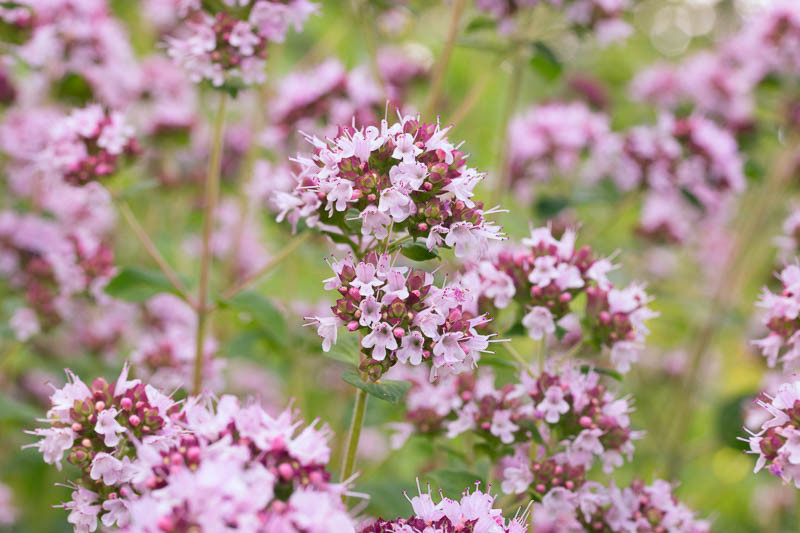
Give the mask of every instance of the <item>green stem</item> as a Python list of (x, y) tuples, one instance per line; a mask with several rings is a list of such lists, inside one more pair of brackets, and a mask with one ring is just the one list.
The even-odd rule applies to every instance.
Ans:
[(214, 127), (214, 136), (204, 193), (204, 213), (202, 243), (202, 253), (197, 303), (197, 325), (193, 388), (195, 394), (200, 394), (202, 390), (205, 336), (209, 312), (208, 297), (212, 256), (210, 243), (219, 192), (223, 136), (226, 102), (226, 92), (220, 92), (219, 102)]
[(355, 403), (345, 451), (343, 458), (340, 481), (345, 481), (354, 473), (355, 461), (357, 453), (358, 445), (366, 411), (367, 395), (366, 391), (357, 388)]

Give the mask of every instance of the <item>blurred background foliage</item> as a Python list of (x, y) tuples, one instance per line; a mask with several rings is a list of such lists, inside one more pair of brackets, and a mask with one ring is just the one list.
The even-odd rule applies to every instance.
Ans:
[[(607, 254), (620, 250), (621, 269), (613, 273), (619, 281), (646, 280), (660, 318), (652, 320), (646, 358), (616, 388), (634, 397), (636, 405), (632, 426), (648, 433), (636, 446), (634, 460), (615, 472), (620, 485), (638, 476), (648, 481), (661, 476), (678, 482), (677, 494), (701, 515), (713, 518), (715, 531), (729, 533), (794, 531), (799, 520), (794, 490), (764, 472), (753, 476), (754, 460), (743, 453), (743, 406), (760, 390), (765, 364), (748, 344), (758, 330), (753, 304), (761, 286), (770, 282), (776, 264), (773, 240), (797, 190), (795, 182), (770, 207), (746, 253), (747, 265), (730, 295), (730, 305), (712, 319), (720, 325), (700, 363), (700, 387), (689, 393), (679, 373), (669, 372), (669, 361), (683, 362), (711, 308), (710, 289), (723, 273), (704, 270), (690, 254), (674, 249), (665, 254), (635, 235), (640, 198), (634, 193), (625, 195), (604, 184), (588, 187), (566, 177), (538, 186), (532, 208), (520, 206), (509, 190), (502, 197), (502, 222), (511, 238), (525, 237), (529, 227), (566, 213), (582, 223), (579, 241)], [(638, 70), (659, 60), (676, 60), (733, 32), (752, 5), (732, 1), (638, 1), (632, 20), (636, 32), (627, 42), (603, 48), (567, 33), (561, 17), (547, 9), (536, 9), (527, 39), (545, 42), (553, 58), (518, 61), (504, 39), (497, 37), (470, 5), (445, 78), (444, 96), (436, 113), (445, 124), (479, 86), (475, 106), (456, 124), (450, 139), (462, 139), (474, 167), (491, 172), (487, 183), (492, 186), (503, 142), (511, 79), (521, 75), (521, 91), (514, 108), (573, 97), (570, 81), (579, 75), (598, 81), (607, 93), (614, 129), (656, 121), (656, 110), (628, 98), (628, 84)], [(335, 430), (333, 466), (337, 465), (352, 407), (353, 389), (339, 379), (343, 366), (321, 352), (319, 340), (297, 315), (288, 311), (297, 300), (312, 303), (328, 300), (320, 281), (330, 275), (324, 259), (333, 249), (322, 237), (313, 238), (255, 286), (268, 308), (263, 315), (225, 308), (214, 317), (214, 332), (229, 366), (253, 365), (275, 374), (274, 390), (263, 391), (264, 396), (290, 398), (306, 419), (321, 418)], [(65, 366), (84, 376), (115, 377), (120, 362), (17, 343), (6, 326), (0, 324), (0, 480), (10, 485), (22, 516), (13, 530), (21, 532), (70, 531), (63, 512), (48, 508), (68, 498), (68, 489), (54, 485), (69, 477), (44, 463), (36, 451), (21, 449), (35, 439), (24, 433), (45, 410), (32, 396), (19, 393), (18, 380), (60, 380)], [(380, 5), (322, 0), (320, 14), (312, 18), (305, 30), (272, 47), (267, 87), (259, 97), (270, 98), (270, 84), (291, 70), (336, 57), (349, 68), (368, 63), (371, 41), (419, 44), (437, 58), (444, 42), (451, 8), (445, 2), (412, 2), (408, 27), (398, 35), (386, 35), (376, 23)], [(400, 491), (414, 488), (416, 476), (456, 495), (478, 475), (487, 478), (488, 462), (478, 463), (473, 474), (465, 473), (463, 439), (431, 441), (415, 435), (400, 451), (389, 450), (385, 422), (402, 420), (403, 407), (372, 399), (368, 404), (366, 427), (355, 490), (371, 495), (365, 513), (387, 517), (407, 514), (408, 506)], [(199, 186), (142, 190), (129, 201), (170, 263), (189, 280), (196, 276), (197, 262), (182, 251), (182, 243), (187, 234), (200, 232)], [(777, 129), (766, 127), (747, 154), (750, 184), (740, 204), (744, 214), (762, 194), (761, 181), (780, 149)], [(135, 0), (115, 0), (112, 6), (126, 26), (139, 54), (149, 53), (158, 45)], [(128, 228), (121, 224), (114, 245), (118, 264), (152, 267)], [(259, 215), (268, 249), (277, 253), (291, 238), (289, 230), (266, 211)], [(246, 123), (254, 112), (254, 99), (243, 94), (231, 107), (231, 123)], [(152, 181), (144, 166), (133, 166), (114, 186)], [(675, 262), (670, 276), (653, 276), (653, 263)], [(203, 110), (210, 120), (216, 96), (210, 90), (202, 94)], [(422, 109), (428, 87), (422, 82), (409, 99)], [(223, 195), (235, 195), (238, 176), (223, 176)], [(0, 283), (0, 300), (7, 309), (15, 304), (9, 289)], [(493, 365), (501, 381), (514, 377), (509, 365)], [(687, 423), (686, 437), (675, 442), (672, 431), (681, 420)], [(515, 341), (520, 352), (533, 354), (533, 342)], [(512, 362), (502, 348), (495, 358)], [(486, 201), (492, 193), (487, 189), (479, 192)], [(226, 286), (218, 276), (215, 287)]]

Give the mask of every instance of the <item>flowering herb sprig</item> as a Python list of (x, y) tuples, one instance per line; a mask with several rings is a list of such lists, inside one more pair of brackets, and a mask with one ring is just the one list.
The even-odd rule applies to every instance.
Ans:
[[(302, 219), (311, 227), (318, 226), (336, 241), (347, 243), (358, 256), (382, 246), (391, 252), (400, 243), (411, 239), (418, 241), (431, 253), (441, 248), (453, 248), (457, 257), (486, 253), (490, 241), (502, 239), (501, 229), (486, 218), (493, 210), (485, 211), (482, 203), (473, 200), (475, 187), (485, 176), (466, 165), (466, 155), (447, 139), (448, 129), (436, 124), (419, 122), (419, 117), (404, 116), (390, 126), (387, 120), (382, 121), (380, 127), (370, 126), (359, 129), (342, 125), (337, 136), (327, 142), (315, 137), (308, 137), (315, 149), (312, 155), (298, 157), (295, 161), (300, 167), (295, 190), (291, 193), (278, 193), (280, 209), (278, 220), (286, 218), (295, 226)], [(391, 243), (387, 240), (393, 236), (399, 238)]]
[(393, 377), (402, 376), (413, 381), (407, 399), (406, 423), (393, 425), (400, 432), (393, 445), (398, 446), (411, 434), (444, 435), (450, 439), (466, 433), (474, 434), (487, 444), (479, 449), (488, 450), (492, 460), (496, 462), (503, 492), (510, 494), (529, 493), (539, 499), (554, 487), (579, 488), (586, 480), (586, 474), (599, 462), (607, 475), (632, 457), (634, 440), (642, 437), (642, 432), (631, 430), (629, 416), (633, 408), (630, 398), (615, 396), (601, 380), (601, 375), (574, 362), (559, 368), (548, 368), (536, 377), (524, 371), (517, 382), (497, 387), (492, 373), (481, 371), (476, 379), (471, 375), (462, 375), (429, 384), (417, 374), (406, 372), (392, 373)]
[(325, 466), (331, 454), (327, 444), (329, 430), (314, 423), (297, 432), (300, 422), (296, 421), (290, 408), (273, 418), (254, 402), (244, 406), (233, 396), (222, 396), (216, 404), (191, 396), (181, 405), (149, 385), (128, 378), (129, 369), (126, 364), (117, 381), (110, 383), (99, 377), (89, 387), (68, 370), (69, 383), (51, 395), (51, 407), (44, 421), (50, 425), (29, 432), (43, 439), (33, 445), (42, 453), (46, 463), (60, 467), (63, 456), (80, 471), (80, 478), (71, 481), (73, 501), (63, 504), (77, 533), (96, 531), (98, 518), (105, 527), (138, 533), (158, 533), (189, 530), (216, 531), (231, 528), (264, 533), (278, 529), (289, 532), (319, 531), (323, 526), (346, 533), (355, 529), (340, 500), (346, 486), (332, 484)]
[(326, 281), (326, 289), (338, 291), (340, 297), (332, 308), (333, 317), (310, 317), (323, 341), (323, 349), (327, 352), (336, 341), (339, 327), (344, 324), (348, 331), (361, 333), (361, 359), (359, 369), (375, 382), (392, 366), (399, 363), (415, 366), (431, 361), (431, 379), (440, 373), (458, 373), (475, 367), (481, 353), (487, 350), (491, 336), (478, 333), (475, 329), (487, 321), (487, 317), (466, 311), (473, 305), (471, 292), (459, 283), (436, 287), (432, 274), (419, 270), (393, 266), (392, 257), (371, 252), (361, 261), (355, 262), (350, 257), (331, 264), (335, 275)]
[(649, 332), (645, 325), (647, 319), (658, 315), (647, 306), (650, 300), (642, 285), (633, 284), (623, 288), (616, 288), (606, 275), (617, 267), (607, 258), (598, 257), (588, 245), (575, 249), (576, 233), (569, 229), (557, 240), (549, 227), (531, 229), (531, 236), (522, 241), (522, 246), (511, 246), (495, 249), (489, 258), (466, 264), (460, 280), (467, 286), (474, 287), (479, 294), (475, 311), (495, 316), (500, 309), (506, 309), (514, 300), (518, 305), (518, 322), (533, 339), (546, 339), (551, 335), (563, 339), (568, 335), (574, 343), (577, 339), (596, 349), (608, 349), (611, 362), (619, 372), (627, 372), (641, 350), (645, 335)]
[(76, 532), (94, 531), (98, 517), (107, 526), (128, 524), (127, 505), (121, 499), (133, 494), (131, 485), (138, 473), (135, 465), (138, 442), (156, 442), (169, 431), (175, 404), (171, 399), (137, 380), (128, 380), (129, 368), (126, 364), (117, 380), (111, 383), (102, 378), (95, 379), (89, 387), (67, 369), (69, 381), (63, 388), (54, 390), (51, 399), (51, 407), (44, 422), (49, 426), (29, 432), (43, 439), (33, 445), (42, 453), (44, 461), (61, 469), (61, 462), (66, 452), (68, 462), (79, 469), (82, 477), (72, 482), (75, 489), (73, 501), (63, 505), (70, 513), (68, 521), (74, 525)]

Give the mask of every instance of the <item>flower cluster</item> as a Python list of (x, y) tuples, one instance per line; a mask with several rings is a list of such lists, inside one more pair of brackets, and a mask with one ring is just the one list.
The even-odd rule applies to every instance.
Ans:
[(134, 156), (139, 150), (132, 127), (127, 124), (120, 112), (106, 113), (100, 105), (94, 105), (81, 109), (76, 109), (68, 116), (54, 125), (49, 141), (39, 156), (39, 163), (43, 172), (49, 175), (60, 176), (71, 185), (83, 185), (89, 182), (102, 179), (114, 173), (118, 168), (120, 158)]
[(262, 532), (279, 530), (288, 532), (355, 531), (341, 501), (344, 486), (331, 484), (325, 466), (331, 454), (327, 444), (329, 430), (314, 423), (298, 432), (299, 421), (295, 421), (290, 409), (273, 418), (254, 402), (243, 407), (234, 396), (222, 396), (215, 406), (190, 396), (182, 406), (149, 385), (128, 378), (128, 366), (113, 384), (97, 378), (89, 387), (68, 370), (69, 383), (53, 393), (47, 419), (49, 426), (30, 432), (42, 438), (35, 446), (42, 452), (45, 462), (59, 466), (64, 454), (81, 472), (81, 477), (73, 483), (73, 500), (63, 505), (77, 533), (95, 531), (98, 519), (107, 527), (115, 526), (133, 533), (155, 533), (186, 530), (211, 531), (232, 530)]
[[(608, 258), (598, 258), (588, 246), (575, 249), (576, 234), (573, 230), (567, 229), (559, 240), (554, 237), (549, 226), (532, 229), (530, 237), (523, 240), (522, 246), (498, 248), (490, 258), (467, 264), (460, 281), (477, 292), (479, 305), (473, 310), (495, 316), (497, 309), (504, 309), (514, 301), (519, 304), (521, 322), (531, 338), (542, 339), (554, 334), (563, 340), (582, 341), (597, 348), (606, 347), (610, 349), (610, 360), (619, 372), (627, 372), (641, 349), (645, 335), (649, 332), (644, 323), (648, 319), (658, 315), (646, 306), (650, 300), (642, 285), (633, 284), (624, 288), (616, 288), (607, 278), (608, 272), (616, 268)], [(585, 296), (585, 305), (579, 323), (576, 313), (580, 311), (575, 305), (579, 296)]]
[(268, 42), (283, 42), (290, 25), (300, 32), (307, 18), (316, 11), (316, 6), (308, 0), (275, 1), (271, 0), (225, 0), (225, 10), (212, 14), (202, 10), (200, 1), (189, 0), (186, 7), (188, 11), (186, 23), (176, 31), (176, 36), (167, 38), (168, 54), (189, 73), (190, 78), (196, 83), (207, 79), (215, 88), (227, 84), (234, 86), (240, 83), (247, 85), (261, 83), (266, 79), (265, 64)]
[(365, 128), (341, 127), (338, 137), (327, 143), (315, 137), (309, 139), (315, 148), (314, 155), (295, 159), (301, 169), (297, 177), (297, 187), (292, 194), (278, 193), (282, 207), (277, 220), (288, 218), (294, 226), (302, 218), (310, 226), (320, 225), (339, 233), (347, 240), (356, 232), (363, 246), (373, 246), (393, 235), (404, 235), (423, 240), (430, 251), (443, 246), (454, 248), (457, 257), (486, 251), (491, 240), (502, 239), (500, 229), (484, 217), (492, 211), (484, 211), (482, 202), (473, 201), (475, 187), (485, 176), (466, 166), (466, 156), (446, 138), (449, 128), (442, 129), (438, 124), (421, 123), (410, 115), (391, 125), (384, 119), (380, 127), (370, 126)]
[(754, 26), (753, 31), (760, 46), (760, 59), (764, 61), (768, 71), (794, 76), (800, 73), (800, 56), (797, 51), (797, 46), (800, 41), (800, 6), (795, 2), (786, 0), (776, 3), (760, 17)]
[[(508, 130), (509, 148), (509, 170), (513, 181), (530, 186), (530, 182), (550, 180), (553, 174), (568, 175), (577, 169), (585, 154), (594, 150), (603, 137), (610, 134), (610, 126), (608, 118), (603, 114), (594, 112), (581, 102), (552, 103), (536, 106), (513, 118), (510, 122)], [(522, 190), (526, 195), (531, 196), (528, 190)]]
[[(519, 382), (498, 388), (491, 373), (481, 372), (477, 378), (471, 375), (462, 375), (428, 384), (416, 374), (407, 372), (391, 374), (411, 380), (412, 386), (408, 394), (406, 419), (411, 426), (396, 423), (395, 427), (404, 438), (414, 432), (433, 435), (444, 432), (449, 439), (466, 432), (474, 432), (502, 455), (501, 450), (507, 451), (498, 464), (503, 492), (513, 494), (532, 491), (541, 496), (554, 487), (578, 488), (586, 481), (584, 476), (599, 459), (606, 474), (623, 464), (625, 458), (630, 459), (633, 452), (633, 440), (641, 438), (642, 433), (630, 429), (629, 413), (633, 410), (629, 398), (616, 398), (601, 381), (599, 374), (588, 369), (584, 373), (576, 363), (559, 369), (549, 368), (535, 377), (523, 371)], [(394, 444), (401, 444), (399, 437)]]
[(577, 33), (582, 33), (588, 31), (594, 32), (599, 43), (607, 43), (625, 38), (632, 32), (632, 28), (622, 19), (625, 11), (631, 7), (631, 0), (481, 0), (476, 0), (476, 6), (500, 21), (500, 29), (505, 32), (509, 32), (515, 26), (511, 18), (522, 9), (532, 7), (541, 3), (547, 3), (558, 9), (564, 9), (567, 19)]
[(284, 531), (291, 533), (333, 531), (353, 532), (354, 528), (341, 500), (345, 487), (331, 483), (326, 467), (330, 454), (328, 445), (329, 431), (326, 427), (317, 428), (317, 421), (297, 432), (301, 422), (295, 420), (290, 409), (275, 417), (269, 415), (257, 404), (242, 406), (233, 396), (223, 396), (214, 409), (190, 398), (182, 410), (182, 423), (189, 432), (180, 436), (166, 449), (150, 449), (147, 454), (140, 450), (140, 461), (150, 470), (143, 483), (148, 489), (131, 503), (132, 532), (153, 533), (198, 529), (202, 531), (250, 531), (257, 532)]
[(756, 305), (767, 310), (767, 314), (764, 320), (764, 325), (769, 329), (769, 334), (764, 338), (752, 341), (752, 344), (758, 347), (766, 358), (769, 366), (773, 367), (780, 360), (785, 367), (793, 367), (800, 356), (800, 344), (798, 340), (800, 336), (800, 321), (797, 317), (800, 313), (800, 265), (790, 263), (777, 276), (783, 288), (779, 294), (774, 293), (765, 287)]
[(800, 431), (800, 381), (790, 381), (779, 386), (774, 396), (763, 392), (755, 402), (761, 409), (764, 419), (758, 432), (746, 429), (750, 435), (746, 440), (750, 446), (750, 453), (757, 455), (755, 473), (767, 466), (770, 473), (780, 478), (786, 483), (793, 482), (796, 487), (800, 488)]
[(56, 222), (34, 214), (20, 215), (12, 211), (0, 212), (0, 276), (7, 279), (11, 287), (24, 291), (27, 307), (20, 308), (12, 318), (11, 325), (19, 339), (24, 340), (70, 316), (74, 304), (73, 297), (84, 296), (94, 299), (103, 297), (102, 290), (114, 273), (113, 252), (107, 245), (87, 232), (78, 229), (70, 231)]
[[(659, 217), (661, 224), (654, 227), (653, 221), (641, 228), (651, 235), (674, 241), (679, 239), (681, 232), (672, 228), (684, 226), (686, 211), (697, 211), (696, 217), (717, 212), (731, 196), (742, 192), (746, 186), (742, 160), (736, 140), (731, 133), (699, 115), (678, 118), (664, 114), (656, 127), (638, 126), (619, 136), (611, 135), (605, 137), (603, 145), (592, 154), (585, 170), (587, 178), (593, 181), (609, 177), (621, 189), (646, 188), (650, 195), (672, 200), (672, 204), (685, 205), (684, 209), (675, 210), (673, 216), (666, 219)], [(669, 209), (662, 209), (659, 213), (667, 217)], [(649, 217), (645, 209), (643, 219)]]
[(136, 59), (129, 38), (121, 24), (114, 19), (105, 0), (90, 0), (78, 2), (71, 0), (55, 0), (44, 2), (37, 0), (21, 0), (22, 12), (27, 12), (31, 18), (24, 24), (31, 29), (30, 38), (17, 49), (17, 57), (41, 73), (48, 81), (54, 84), (56, 94), (72, 101), (85, 101), (92, 98), (105, 104), (116, 107), (127, 104), (134, 98), (139, 87), (139, 79)]
[(561, 487), (546, 494), (541, 502), (534, 504), (532, 512), (536, 518), (533, 528), (534, 533), (581, 533), (586, 531), (658, 533), (669, 531), (685, 533), (709, 533), (711, 523), (696, 518), (695, 513), (673, 495), (671, 485), (664, 480), (657, 480), (650, 486), (636, 479), (629, 487), (621, 489), (612, 484), (608, 488), (596, 482), (588, 482), (575, 492)]
[(42, 439), (33, 445), (42, 453), (44, 461), (60, 468), (65, 452), (69, 463), (80, 469), (81, 478), (74, 483), (73, 501), (63, 506), (71, 512), (68, 521), (74, 525), (76, 532), (94, 531), (98, 517), (107, 526), (128, 524), (127, 497), (132, 494), (131, 484), (140, 472), (134, 463), (139, 443), (145, 442), (156, 443), (170, 430), (174, 402), (150, 386), (145, 386), (138, 380), (128, 380), (129, 369), (126, 364), (116, 382), (108, 383), (104, 378), (96, 378), (89, 387), (71, 372), (67, 370), (68, 382), (62, 389), (55, 389), (50, 398), (51, 407), (47, 414), (48, 427), (36, 429), (30, 433)]
[(473, 491), (466, 490), (459, 501), (441, 495), (438, 503), (432, 499), (430, 486), (425, 494), (418, 485), (419, 495), (408, 499), (413, 509), (413, 516), (389, 521), (380, 519), (359, 529), (359, 533), (447, 533), (458, 531), (473, 533), (524, 533), (527, 529), (525, 514), (506, 521), (502, 516), (502, 510), (493, 507), (495, 497), (481, 491), (477, 483)]
[(336, 340), (339, 326), (344, 324), (349, 332), (360, 332), (362, 357), (360, 368), (375, 381), (389, 368), (399, 362), (416, 366), (428, 360), (432, 363), (431, 377), (441, 373), (458, 373), (475, 367), (482, 353), (488, 349), (490, 336), (479, 334), (475, 329), (486, 322), (486, 316), (477, 316), (465, 310), (473, 304), (471, 292), (459, 283), (437, 287), (431, 274), (420, 270), (392, 266), (392, 257), (371, 252), (364, 260), (355, 264), (350, 257), (333, 263), (334, 276), (326, 281), (325, 289), (338, 291), (341, 296), (332, 308), (333, 317), (309, 317), (318, 327), (318, 334), (324, 339), (323, 348), (327, 352)]

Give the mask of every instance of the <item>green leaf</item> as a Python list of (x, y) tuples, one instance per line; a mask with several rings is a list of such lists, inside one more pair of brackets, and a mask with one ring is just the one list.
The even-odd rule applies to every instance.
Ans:
[(327, 231), (323, 231), (322, 233), (328, 236), (334, 243), (352, 245), (352, 242), (345, 236), (341, 234), (338, 234)]
[(482, 30), (495, 28), (497, 24), (497, 20), (490, 17), (479, 16), (471, 20), (465, 29), (465, 33), (469, 33)]
[(592, 371), (598, 374), (604, 375), (621, 382), (624, 380), (624, 376), (616, 370), (596, 367), (589, 365), (581, 365), (580, 369), (582, 373), (586, 374)]
[(437, 258), (439, 257), (437, 252), (429, 250), (422, 242), (406, 242), (401, 249), (401, 253), (406, 257), (415, 261), (425, 261)]
[(31, 405), (9, 397), (0, 394), (0, 421), (20, 421), (28, 423), (32, 423), (37, 417), (42, 417), (43, 413)]
[(521, 322), (517, 322), (505, 332), (504, 336), (516, 337), (517, 336), (525, 336), (529, 333)]
[(446, 469), (442, 469), (431, 472), (428, 476), (432, 481), (442, 489), (445, 495), (454, 498), (463, 492), (467, 488), (475, 487), (476, 482), (480, 482), (483, 487), (486, 486), (481, 476), (464, 470)]
[(340, 339), (336, 344), (332, 346), (330, 352), (324, 352), (324, 355), (329, 358), (349, 365), (357, 368), (359, 365), (359, 346), (356, 337), (351, 334)]
[(562, 65), (557, 57), (551, 49), (541, 41), (538, 41), (533, 44), (533, 53), (530, 60), (530, 64), (534, 71), (541, 77), (549, 81), (553, 81), (561, 76), (563, 69)]
[(168, 292), (177, 293), (174, 287), (162, 272), (138, 267), (123, 267), (119, 273), (113, 278), (105, 288), (105, 292), (112, 297), (129, 302), (143, 302), (160, 293)]
[(345, 370), (342, 374), (342, 379), (347, 383), (367, 392), (367, 393), (380, 399), (392, 403), (399, 403), (403, 398), (411, 386), (411, 382), (388, 380), (380, 380), (377, 382), (364, 382), (356, 370)]
[(551, 219), (557, 215), (563, 210), (569, 206), (569, 198), (565, 196), (558, 196), (542, 195), (537, 200), (535, 204), (535, 210), (537, 215), (541, 218), (545, 220)]
[(361, 211), (355, 208), (351, 208), (345, 212), (344, 217), (344, 223), (346, 227), (355, 233), (361, 232), (362, 220), (360, 216)]
[(255, 291), (244, 291), (231, 298), (220, 303), (233, 310), (248, 315), (261, 329), (270, 339), (281, 345), (285, 344), (288, 330), (286, 322), (282, 312), (276, 308), (270, 300), (261, 294)]
[(523, 419), (519, 421), (519, 425), (526, 430), (530, 432), (534, 441), (544, 446), (546, 446), (545, 442), (541, 434), (533, 421), (527, 419)]

